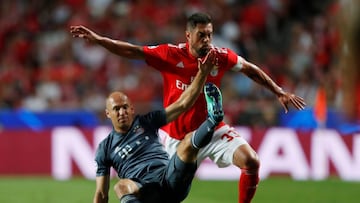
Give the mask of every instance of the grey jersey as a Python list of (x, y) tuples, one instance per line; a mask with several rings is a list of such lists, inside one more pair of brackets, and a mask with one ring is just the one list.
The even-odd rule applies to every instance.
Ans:
[(128, 133), (124, 134), (118, 133), (113, 130), (99, 145), (96, 154), (95, 160), (97, 164), (96, 176), (110, 175), (110, 168), (112, 167), (117, 171), (119, 178), (128, 178), (143, 182), (157, 182), (161, 176), (161, 172), (166, 168), (169, 161), (169, 156), (164, 150), (162, 145), (159, 140), (158, 133), (158, 129), (162, 126), (166, 124), (166, 119), (165, 110), (160, 111), (154, 111), (145, 115), (141, 115), (136, 116)]

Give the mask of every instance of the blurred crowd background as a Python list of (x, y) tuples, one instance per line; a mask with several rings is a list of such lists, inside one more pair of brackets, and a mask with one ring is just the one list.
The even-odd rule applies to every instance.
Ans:
[[(319, 124), (326, 119), (326, 112), (330, 109), (335, 111), (342, 110), (342, 96), (339, 58), (341, 50), (341, 38), (338, 25), (341, 1), (331, 0), (314, 1), (310, 0), (179, 0), (167, 1), (163, 0), (14, 0), (0, 2), (0, 110), (9, 110), (26, 109), (33, 112), (82, 110), (87, 110), (96, 113), (101, 122), (105, 120), (104, 109), (105, 98), (111, 90), (125, 91), (133, 100), (139, 113), (162, 107), (162, 80), (160, 74), (141, 61), (129, 60), (115, 56), (101, 47), (72, 37), (69, 31), (70, 25), (84, 25), (103, 35), (141, 45), (153, 45), (161, 43), (177, 43), (185, 41), (185, 29), (186, 17), (197, 11), (207, 12), (212, 16), (214, 24), (214, 36), (213, 43), (218, 46), (230, 48), (268, 73), (283, 89), (293, 92), (306, 100), (307, 109), (312, 109)], [(264, 127), (280, 125), (280, 116), (284, 111), (272, 93), (253, 82), (241, 74), (230, 73), (225, 76), (222, 88), (227, 121), (232, 124)]]

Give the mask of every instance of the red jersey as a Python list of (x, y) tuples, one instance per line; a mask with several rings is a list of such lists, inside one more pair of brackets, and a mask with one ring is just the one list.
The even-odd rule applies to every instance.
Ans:
[[(148, 65), (158, 70), (162, 74), (163, 80), (163, 100), (164, 108), (176, 101), (193, 80), (198, 70), (198, 64), (197, 60), (189, 51), (188, 43), (182, 43), (177, 45), (168, 44), (164, 44), (156, 46), (144, 46), (145, 60)], [(162, 129), (172, 137), (180, 140), (184, 138), (187, 133), (197, 129), (200, 125), (207, 117), (207, 108), (204, 96), (199, 96), (199, 97), (192, 107), (186, 112), (180, 115), (177, 119), (163, 127)], [(242, 65), (237, 61), (242, 59), (234, 52), (226, 48), (222, 48), (214, 47), (218, 58), (218, 67), (210, 72), (207, 78), (207, 82), (211, 82), (220, 87), (221, 80), (225, 72), (233, 68), (238, 68)]]

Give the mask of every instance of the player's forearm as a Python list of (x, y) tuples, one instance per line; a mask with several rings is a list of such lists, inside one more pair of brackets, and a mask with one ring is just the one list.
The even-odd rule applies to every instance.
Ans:
[(208, 73), (207, 73), (203, 71), (198, 71), (197, 75), (196, 76), (189, 87), (184, 91), (179, 99), (182, 103), (183, 108), (186, 110), (190, 108), (195, 102), (200, 94), (205, 83)]
[(241, 71), (254, 81), (259, 84), (265, 87), (278, 96), (284, 93), (284, 92), (281, 87), (278, 86), (265, 72), (255, 65), (250, 63), (248, 63), (245, 68)]
[(102, 196), (101, 194), (97, 193), (96, 193), (93, 199), (93, 203), (108, 203), (108, 196)]
[(203, 87), (206, 80), (207, 74), (207, 73), (199, 71), (196, 76), (194, 80), (191, 84), (181, 95), (175, 102), (165, 108), (167, 120), (168, 123), (174, 120), (180, 115), (190, 108), (195, 102), (199, 95)]
[(118, 40), (114, 40), (106, 37), (98, 37), (96, 41), (97, 41), (97, 43), (105, 48), (111, 52), (115, 54), (126, 58), (133, 59), (143, 59), (144, 57), (144, 55), (142, 47), (126, 42)]

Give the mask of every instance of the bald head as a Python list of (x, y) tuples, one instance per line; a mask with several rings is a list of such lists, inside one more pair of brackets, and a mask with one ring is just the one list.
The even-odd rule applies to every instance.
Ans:
[(117, 132), (126, 133), (129, 129), (132, 123), (134, 115), (134, 109), (132, 104), (130, 100), (127, 95), (121, 92), (112, 92), (108, 97), (106, 101), (106, 110), (105, 108), (106, 115), (112, 122), (114, 128)]
[(113, 108), (114, 103), (121, 103), (125, 102), (129, 104), (131, 104), (131, 102), (127, 95), (122, 92), (116, 91), (117, 92), (113, 92), (107, 97), (106, 104), (106, 108), (109, 109)]

